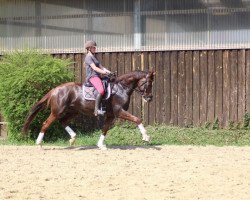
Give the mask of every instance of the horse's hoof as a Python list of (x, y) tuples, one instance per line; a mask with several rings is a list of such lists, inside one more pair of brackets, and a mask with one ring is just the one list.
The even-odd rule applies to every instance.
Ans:
[(106, 145), (97, 145), (100, 150), (107, 150), (107, 149)]
[(74, 138), (76, 137), (72, 138), (69, 140), (70, 146), (73, 146), (75, 143), (76, 138)]
[(37, 144), (37, 145), (40, 150), (44, 150), (42, 144), (40, 143), (41, 144)]
[(144, 138), (142, 140), (146, 142), (150, 142), (150, 136), (146, 135), (142, 137)]

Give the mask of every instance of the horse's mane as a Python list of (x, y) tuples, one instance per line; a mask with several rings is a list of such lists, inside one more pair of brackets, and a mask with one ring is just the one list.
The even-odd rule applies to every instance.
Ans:
[(132, 77), (133, 79), (133, 77), (137, 79), (139, 79), (145, 76), (146, 74), (147, 76), (147, 72), (139, 70), (136, 70), (131, 72), (118, 76), (116, 79), (117, 84), (119, 82), (128, 80)]

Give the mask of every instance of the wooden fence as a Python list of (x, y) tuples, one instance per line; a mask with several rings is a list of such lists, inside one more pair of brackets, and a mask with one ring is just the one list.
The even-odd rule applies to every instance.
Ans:
[(5, 138), (7, 135), (6, 122), (4, 122), (3, 118), (0, 113), (0, 139), (3, 138)]
[[(214, 50), (192, 51), (137, 52), (103, 53), (97, 53), (98, 59), (106, 66), (120, 75), (137, 69), (144, 70), (151, 68), (155, 68), (156, 72), (156, 78), (154, 84), (154, 100), (149, 104), (145, 104), (137, 93), (133, 95), (131, 104), (129, 111), (138, 116), (143, 118), (145, 124), (170, 124), (183, 127), (198, 126), (202, 126), (209, 123), (213, 124), (217, 118), (221, 127), (226, 127), (231, 123), (243, 123), (243, 118), (245, 113), (250, 113), (250, 50), (246, 49), (240, 50)], [(84, 54), (59, 54), (54, 56), (62, 58), (70, 58), (74, 60), (72, 67), (75, 73), (76, 81), (83, 81), (85, 76), (85, 69), (83, 65)]]
[[(146, 125), (151, 124), (170, 124), (181, 127), (200, 126), (210, 123), (213, 124), (217, 118), (221, 127), (226, 127), (231, 123), (243, 123), (244, 113), (250, 113), (250, 49), (242, 49), (240, 50), (219, 50), (185, 51), (129, 52), (107, 53), (98, 53), (97, 56), (104, 66), (106, 66), (113, 71), (117, 71), (118, 75), (120, 75), (137, 69), (144, 70), (151, 68), (155, 68), (156, 72), (156, 76), (153, 89), (154, 95), (153, 101), (149, 104), (144, 103), (138, 93), (133, 93), (132, 100), (129, 111), (137, 116), (142, 117)], [(54, 54), (53, 56), (60, 58), (71, 58), (74, 62), (71, 67), (75, 74), (75, 81), (83, 82), (85, 78), (85, 70), (83, 62), (84, 54), (81, 53), (77, 54)]]

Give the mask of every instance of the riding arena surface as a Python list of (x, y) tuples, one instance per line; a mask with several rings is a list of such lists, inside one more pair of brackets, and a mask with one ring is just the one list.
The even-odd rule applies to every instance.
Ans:
[(146, 146), (138, 147), (132, 146), (118, 147), (110, 146), (108, 150), (102, 151), (95, 147), (78, 147), (70, 148), (45, 146), (43, 151), (36, 146), (10, 146), (2, 145), (0, 148), (0, 165), (1, 169), (0, 176), (0, 199), (23, 200), (39, 200), (43, 199), (48, 200), (77, 200), (79, 199), (100, 200), (112, 199), (117, 200), (159, 200), (176, 199), (180, 200), (195, 199), (219, 199), (234, 200), (250, 199), (250, 147), (220, 147), (208, 146), (204, 147), (192, 146)]

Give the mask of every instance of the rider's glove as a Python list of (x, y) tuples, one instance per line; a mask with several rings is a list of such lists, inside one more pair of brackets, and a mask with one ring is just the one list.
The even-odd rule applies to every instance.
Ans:
[(111, 71), (110, 71), (105, 68), (102, 69), (108, 74), (111, 74)]

